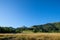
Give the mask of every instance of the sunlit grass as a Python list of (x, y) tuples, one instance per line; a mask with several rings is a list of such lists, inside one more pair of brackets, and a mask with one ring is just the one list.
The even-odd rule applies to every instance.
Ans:
[(7, 38), (11, 40), (60, 40), (60, 33), (30, 33), (26, 34), (22, 33), (21, 34), (19, 33), (17, 34), (0, 34), (0, 38)]

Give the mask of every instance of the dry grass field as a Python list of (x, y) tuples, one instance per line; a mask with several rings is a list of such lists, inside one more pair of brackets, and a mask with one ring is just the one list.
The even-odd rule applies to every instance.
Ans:
[(0, 34), (0, 40), (60, 40), (60, 33), (34, 33), (26, 34), (22, 33), (20, 34)]

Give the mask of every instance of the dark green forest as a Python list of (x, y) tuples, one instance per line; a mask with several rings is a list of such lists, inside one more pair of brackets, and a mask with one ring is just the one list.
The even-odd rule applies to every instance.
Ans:
[(41, 32), (60, 32), (60, 22), (55, 22), (57, 23), (49, 23), (41, 25), (34, 25), (30, 27), (23, 26), (21, 27), (16, 28), (10, 27), (4, 27), (0, 26), (0, 33), (22, 33), (24, 31), (29, 31), (27, 30), (34, 32), (34, 33)]

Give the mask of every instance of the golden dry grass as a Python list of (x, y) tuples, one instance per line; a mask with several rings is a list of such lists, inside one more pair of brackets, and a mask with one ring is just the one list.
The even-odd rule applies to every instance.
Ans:
[(60, 40), (60, 33), (32, 33), (28, 34), (20, 33), (22, 34), (17, 33), (19, 34), (0, 34), (0, 38), (10, 38), (7, 40)]

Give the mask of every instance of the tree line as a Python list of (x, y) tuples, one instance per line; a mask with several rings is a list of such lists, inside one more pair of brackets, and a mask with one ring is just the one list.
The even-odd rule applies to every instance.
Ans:
[(29, 30), (35, 33), (40, 32), (60, 32), (60, 22), (56, 22), (58, 23), (49, 23), (41, 25), (34, 25), (30, 27), (26, 27), (26, 26), (16, 28), (10, 27), (4, 27), (0, 26), (0, 33), (21, 33), (26, 30), (26, 31)]

